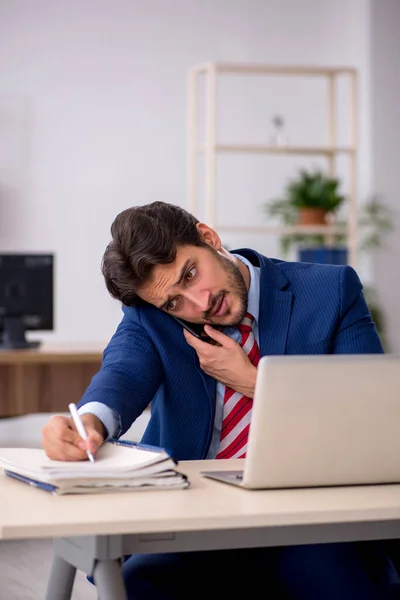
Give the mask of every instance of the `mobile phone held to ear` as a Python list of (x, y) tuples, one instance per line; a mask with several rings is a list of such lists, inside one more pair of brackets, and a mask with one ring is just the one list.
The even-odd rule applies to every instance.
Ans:
[(204, 327), (202, 324), (189, 322), (175, 316), (171, 315), (176, 320), (188, 331), (197, 338), (201, 340), (215, 345), (217, 343), (204, 331)]

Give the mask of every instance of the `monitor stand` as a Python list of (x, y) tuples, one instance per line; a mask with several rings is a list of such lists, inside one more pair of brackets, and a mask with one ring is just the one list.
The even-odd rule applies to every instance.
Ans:
[(3, 327), (2, 338), (0, 341), (0, 351), (4, 350), (25, 349), (32, 349), (37, 348), (41, 345), (41, 341), (27, 341), (25, 336), (26, 332), (22, 317), (18, 316), (11, 316), (7, 317), (3, 317), (2, 320)]

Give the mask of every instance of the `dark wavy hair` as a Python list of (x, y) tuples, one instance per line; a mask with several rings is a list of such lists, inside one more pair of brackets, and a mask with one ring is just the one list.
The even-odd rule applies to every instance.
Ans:
[(108, 290), (111, 296), (127, 306), (133, 306), (137, 300), (137, 290), (148, 280), (155, 265), (172, 263), (175, 259), (178, 247), (186, 245), (203, 246), (208, 246), (202, 239), (196, 226), (199, 221), (192, 215), (181, 207), (167, 203), (158, 201), (146, 205), (129, 208), (118, 214), (111, 226), (112, 239), (105, 250), (102, 261), (102, 272)]

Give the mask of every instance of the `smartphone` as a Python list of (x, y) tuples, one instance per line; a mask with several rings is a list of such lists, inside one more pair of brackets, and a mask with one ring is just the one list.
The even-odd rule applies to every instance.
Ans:
[(188, 331), (197, 338), (201, 340), (215, 345), (217, 343), (211, 337), (207, 335), (202, 324), (189, 322), (175, 316), (171, 315), (176, 320)]

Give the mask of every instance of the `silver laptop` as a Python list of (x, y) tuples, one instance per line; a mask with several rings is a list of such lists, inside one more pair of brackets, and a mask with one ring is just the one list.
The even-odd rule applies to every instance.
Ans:
[(259, 363), (247, 450), (243, 471), (206, 470), (202, 475), (248, 489), (258, 489), (396, 483), (400, 482), (400, 355), (338, 355), (263, 357)]

